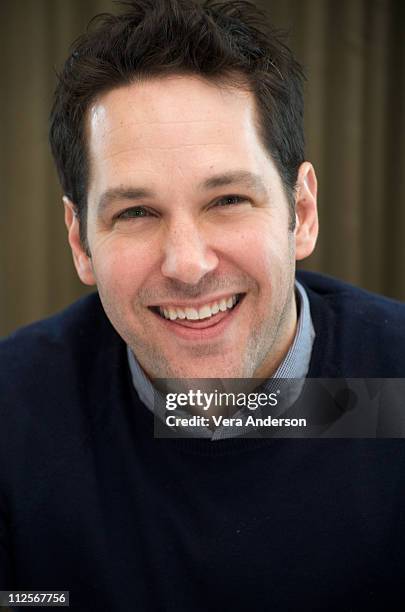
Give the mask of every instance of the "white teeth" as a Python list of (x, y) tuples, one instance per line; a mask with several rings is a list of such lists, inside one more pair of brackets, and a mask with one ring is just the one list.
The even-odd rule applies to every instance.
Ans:
[(185, 308), (185, 309), (178, 307), (159, 308), (159, 312), (163, 317), (172, 321), (177, 319), (200, 320), (208, 318), (218, 313), (219, 311), (224, 312), (228, 309), (233, 308), (237, 301), (237, 295), (233, 295), (232, 297), (224, 298), (219, 301), (214, 302), (210, 304), (207, 304), (198, 309), (192, 308)]
[(186, 318), (190, 320), (195, 320), (199, 319), (199, 315), (197, 310), (193, 308), (186, 308), (185, 311)]
[(219, 306), (218, 302), (215, 302), (211, 307), (211, 311), (213, 315), (218, 313), (219, 311)]
[(211, 316), (211, 309), (209, 305), (204, 305), (206, 306), (201, 307), (198, 312), (200, 320), (201, 319), (207, 318)]
[(221, 299), (219, 303), (219, 307), (221, 311), (226, 311), (227, 307), (227, 304), (225, 299)]
[(175, 309), (169, 308), (169, 314), (170, 320), (175, 320), (177, 317), (177, 313)]

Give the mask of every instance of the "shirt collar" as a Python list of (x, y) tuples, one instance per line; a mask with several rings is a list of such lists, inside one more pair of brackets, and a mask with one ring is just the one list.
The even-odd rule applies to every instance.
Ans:
[(293, 341), (286, 355), (273, 376), (273, 378), (305, 378), (308, 373), (315, 333), (311, 318), (309, 300), (306, 292), (303, 286), (296, 280), (295, 285), (297, 305), (299, 312), (296, 333)]

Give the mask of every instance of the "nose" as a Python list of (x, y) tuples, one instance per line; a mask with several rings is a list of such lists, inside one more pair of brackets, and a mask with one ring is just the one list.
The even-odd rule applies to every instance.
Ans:
[(161, 268), (163, 276), (192, 285), (197, 285), (205, 275), (215, 270), (218, 264), (218, 257), (204, 236), (201, 230), (194, 221), (187, 222), (184, 221), (174, 224), (167, 228), (167, 233), (164, 254), (164, 259)]

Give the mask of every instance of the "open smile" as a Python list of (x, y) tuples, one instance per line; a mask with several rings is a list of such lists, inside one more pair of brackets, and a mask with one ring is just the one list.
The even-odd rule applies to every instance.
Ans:
[(211, 339), (220, 334), (231, 321), (239, 310), (241, 304), (246, 294), (236, 294), (210, 302), (198, 307), (170, 305), (172, 306), (163, 306), (150, 307), (151, 310), (169, 330), (183, 338), (193, 340), (198, 340)]

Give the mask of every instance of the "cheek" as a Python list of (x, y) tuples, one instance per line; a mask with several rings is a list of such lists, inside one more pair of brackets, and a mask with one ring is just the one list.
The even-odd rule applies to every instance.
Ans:
[(241, 232), (236, 243), (238, 247), (237, 251), (234, 250), (235, 256), (239, 262), (240, 266), (250, 275), (256, 279), (262, 288), (269, 284), (274, 277), (278, 278), (290, 271), (294, 261), (292, 245), (292, 239), (288, 236), (286, 231), (275, 232), (273, 228), (266, 224), (260, 226), (252, 227)]
[(98, 245), (93, 249), (93, 266), (98, 288), (102, 294), (133, 295), (146, 281), (149, 275), (154, 262), (149, 248), (134, 241), (118, 239), (116, 240), (110, 239)]

